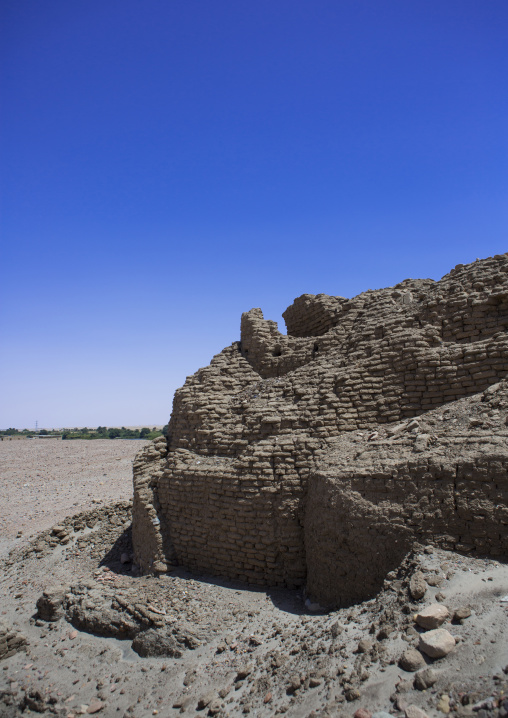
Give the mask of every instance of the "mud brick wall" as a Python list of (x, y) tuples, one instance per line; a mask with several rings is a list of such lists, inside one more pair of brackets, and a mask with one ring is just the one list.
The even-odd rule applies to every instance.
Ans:
[(303, 536), (299, 513), (303, 490), (298, 474), (275, 478), (271, 457), (296, 451), (293, 445), (275, 447), (270, 442), (250, 455), (249, 460), (236, 461), (226, 458), (204, 457), (185, 450), (175, 451), (158, 486), (158, 494), (162, 513), (169, 518), (171, 543), (178, 562), (193, 569), (263, 585), (301, 586), (305, 576), (305, 559), (303, 549)]
[(295, 337), (301, 337), (318, 336), (324, 334), (338, 323), (338, 318), (341, 305), (348, 301), (342, 297), (332, 297), (324, 294), (316, 295), (304, 294), (297, 298), (291, 306), (287, 308), (283, 315), (286, 325), (288, 335)]
[[(439, 281), (407, 279), (393, 287), (367, 291), (353, 298), (301, 295), (284, 313), (288, 334), (280, 334), (276, 322), (265, 320), (260, 308), (242, 314), (239, 338), (190, 377), (175, 395), (167, 440), (140, 454), (134, 468), (134, 543), (136, 560), (143, 570), (164, 570), (177, 562), (202, 571), (263, 584), (300, 585), (309, 573), (308, 530), (316, 486), (311, 483), (332, 441), (359, 431), (374, 431), (474, 396), (508, 376), (508, 255), (499, 256), (457, 267)], [(383, 514), (383, 521), (388, 521), (386, 546), (387, 556), (397, 544), (403, 546), (408, 521)], [(371, 502), (340, 482), (333, 484), (341, 496), (353, 497), (354, 512), (371, 511)], [(349, 560), (360, 565), (365, 546), (358, 538)], [(410, 481), (399, 486), (411, 502), (414, 488)], [(475, 550), (497, 551), (496, 546), (474, 541)], [(454, 495), (462, 489), (455, 483), (448, 488)], [(336, 600), (343, 599), (337, 587)], [(392, 563), (394, 556), (379, 565)]]
[(441, 462), (432, 457), (404, 461), (394, 468), (378, 467), (374, 476), (333, 477), (317, 473), (309, 484), (305, 535), (308, 570), (307, 586), (326, 605), (348, 605), (375, 596), (388, 572), (396, 568), (414, 541), (429, 542), (447, 549), (501, 558), (508, 557), (508, 451), (501, 454), (478, 457), (470, 461)]

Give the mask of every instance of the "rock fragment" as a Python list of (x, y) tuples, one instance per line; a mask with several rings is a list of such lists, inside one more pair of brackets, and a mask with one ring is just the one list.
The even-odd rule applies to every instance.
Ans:
[(14, 629), (9, 627), (3, 623), (0, 623), (0, 660), (10, 657), (19, 651), (26, 650), (27, 644), (27, 637), (22, 633)]
[(364, 708), (361, 708), (354, 712), (354, 718), (372, 718), (372, 713), (368, 710)]
[(409, 589), (411, 597), (415, 600), (421, 600), (424, 596), (426, 592), (427, 588), (427, 584), (424, 577), (423, 573), (420, 571), (416, 571), (411, 578), (410, 583)]
[(418, 690), (425, 690), (433, 686), (436, 682), (439, 676), (438, 672), (432, 668), (428, 668), (424, 669), (415, 674), (414, 683), (414, 687)]
[(431, 658), (440, 658), (445, 656), (452, 651), (455, 646), (455, 638), (445, 629), (440, 628), (426, 632), (420, 636), (419, 649)]
[(448, 609), (442, 604), (431, 604), (420, 611), (416, 616), (416, 623), (421, 627), (428, 630), (437, 628), (443, 624), (450, 616)]
[(38, 599), (36, 604), (38, 612), (38, 617), (43, 620), (50, 622), (58, 621), (64, 614), (63, 602), (66, 594), (68, 592), (69, 588), (65, 586), (52, 586), (44, 590), (42, 596)]
[(454, 611), (453, 618), (453, 622), (459, 622), (471, 616), (472, 612), (470, 606), (462, 606)]
[(428, 718), (428, 717), (424, 710), (415, 705), (409, 705), (405, 710), (405, 718)]
[(411, 647), (406, 650), (402, 655), (399, 660), (399, 666), (404, 670), (410, 672), (414, 672), (424, 667), (426, 664), (424, 657), (420, 651), (415, 648)]
[(440, 698), (437, 704), (437, 710), (438, 710), (443, 713), (446, 714), (450, 713), (450, 698), (448, 694), (443, 694)]
[(198, 700), (197, 707), (198, 710), (202, 710), (218, 698), (218, 696), (215, 690), (209, 691)]

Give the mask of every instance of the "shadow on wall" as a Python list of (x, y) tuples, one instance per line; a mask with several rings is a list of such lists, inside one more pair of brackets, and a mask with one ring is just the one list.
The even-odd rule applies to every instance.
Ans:
[(343, 483), (323, 476), (315, 475), (310, 483), (307, 498), (305, 524), (305, 540), (307, 571), (307, 585), (311, 596), (318, 596), (320, 605), (331, 607), (346, 607), (374, 597), (381, 589), (388, 573), (398, 567), (411, 548), (414, 538), (411, 531), (401, 522), (390, 519), (381, 509), (350, 489), (347, 482)]

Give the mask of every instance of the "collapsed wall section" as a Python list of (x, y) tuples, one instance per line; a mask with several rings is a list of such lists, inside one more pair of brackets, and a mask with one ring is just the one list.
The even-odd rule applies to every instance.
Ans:
[(508, 556), (508, 451), (501, 455), (479, 456), (470, 461), (459, 460), (446, 464), (422, 459), (400, 469), (394, 479), (393, 472), (373, 471), (374, 476), (360, 476), (348, 479), (316, 473), (311, 481), (306, 510), (306, 528), (307, 588), (326, 606), (344, 606), (373, 597), (381, 588), (387, 573), (396, 568), (414, 541), (434, 544), (446, 549), (503, 559)]
[(327, 605), (347, 605), (373, 596), (380, 588), (387, 573), (395, 568), (414, 542), (430, 543), (463, 553), (506, 559), (508, 554), (508, 384), (506, 380), (478, 394), (421, 415), (419, 419), (382, 427), (371, 434), (345, 435), (330, 443), (310, 480), (306, 504), (305, 535), (309, 590)]

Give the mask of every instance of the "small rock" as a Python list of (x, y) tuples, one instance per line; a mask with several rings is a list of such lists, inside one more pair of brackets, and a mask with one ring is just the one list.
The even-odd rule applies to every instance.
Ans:
[(431, 604), (418, 613), (415, 618), (418, 625), (425, 629), (435, 629), (442, 625), (449, 617), (449, 612), (445, 605), (439, 604)]
[(409, 705), (405, 710), (405, 718), (428, 718), (427, 714), (422, 709), (417, 706), (413, 705)]
[(335, 621), (332, 625), (330, 629), (331, 636), (335, 639), (336, 638), (343, 632), (344, 628), (338, 621)]
[(268, 692), (265, 696), (263, 700), (263, 703), (266, 704), (272, 701), (272, 693), (270, 692)]
[(65, 586), (54, 586), (46, 589), (37, 601), (38, 617), (43, 620), (51, 622), (57, 621), (63, 616), (64, 612), (62, 604), (65, 596), (69, 589)]
[(353, 688), (349, 688), (345, 690), (344, 694), (347, 701), (350, 702), (357, 700), (361, 697), (360, 691), (357, 689)]
[(88, 706), (87, 711), (88, 714), (93, 714), (97, 713), (102, 710), (105, 706), (106, 704), (99, 700), (94, 700), (96, 699), (92, 700)]
[(354, 718), (372, 718), (372, 713), (368, 710), (364, 708), (359, 708), (354, 714)]
[(253, 664), (247, 664), (238, 669), (237, 673), (236, 680), (243, 680), (252, 673), (253, 669)]
[(425, 690), (429, 688), (435, 684), (439, 676), (438, 672), (431, 668), (427, 668), (422, 670), (415, 674), (414, 681), (414, 687), (418, 690)]
[(220, 713), (222, 709), (222, 705), (219, 699), (217, 698), (209, 704), (208, 709), (208, 714), (213, 716), (218, 714)]
[(413, 672), (425, 667), (426, 663), (424, 658), (421, 652), (415, 648), (410, 647), (402, 655), (399, 660), (399, 666), (404, 670), (409, 672)]
[(450, 699), (449, 695), (445, 694), (442, 694), (437, 704), (437, 710), (438, 710), (443, 713), (446, 714), (450, 713)]
[(421, 600), (424, 596), (426, 592), (427, 588), (427, 584), (423, 575), (422, 571), (416, 571), (411, 578), (410, 583), (409, 589), (411, 596), (414, 600)]
[(425, 633), (420, 636), (419, 649), (432, 658), (438, 658), (446, 656), (452, 651), (455, 646), (455, 638), (445, 629), (439, 628)]
[(400, 695), (395, 698), (395, 702), (394, 705), (397, 710), (401, 711), (405, 711), (409, 704), (408, 705), (407, 697)]
[(493, 696), (489, 696), (489, 697), (481, 700), (473, 705), (472, 710), (476, 712), (483, 710), (491, 711), (495, 709), (496, 705), (496, 698)]
[(319, 686), (322, 684), (322, 680), (319, 678), (315, 677), (311, 677), (309, 680), (309, 687), (314, 688)]
[(122, 553), (120, 559), (121, 564), (125, 564), (130, 563), (130, 559), (129, 554), (125, 553)]
[(372, 718), (394, 718), (391, 714), (384, 711), (376, 711), (372, 716)]
[(433, 587), (437, 587), (441, 585), (444, 580), (445, 577), (440, 575), (435, 574), (431, 574), (426, 577), (426, 581), (429, 586)]
[(208, 706), (213, 700), (217, 698), (217, 694), (213, 689), (203, 696), (198, 700), (197, 709), (201, 710)]
[(290, 692), (294, 692), (300, 688), (301, 684), (301, 679), (299, 675), (295, 674), (290, 677), (289, 682), (288, 691)]
[(457, 621), (458, 622), (467, 618), (470, 617), (472, 612), (470, 607), (468, 606), (462, 606), (454, 611), (453, 617), (453, 621)]
[(369, 639), (361, 639), (358, 644), (357, 649), (357, 653), (369, 653), (372, 649), (374, 645), (373, 641)]
[(395, 627), (389, 624), (385, 624), (379, 631), (377, 635), (377, 639), (380, 640), (385, 640), (395, 631)]
[(410, 691), (413, 687), (412, 682), (411, 680), (399, 680), (399, 681), (396, 686), (396, 692), (398, 693), (402, 693)]

